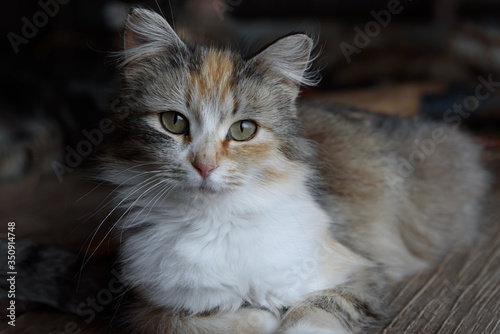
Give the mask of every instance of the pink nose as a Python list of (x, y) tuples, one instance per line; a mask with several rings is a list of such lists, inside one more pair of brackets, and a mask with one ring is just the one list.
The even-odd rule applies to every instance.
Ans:
[(208, 178), (211, 173), (216, 167), (216, 166), (210, 164), (196, 163), (192, 165), (196, 168), (200, 175), (204, 180)]

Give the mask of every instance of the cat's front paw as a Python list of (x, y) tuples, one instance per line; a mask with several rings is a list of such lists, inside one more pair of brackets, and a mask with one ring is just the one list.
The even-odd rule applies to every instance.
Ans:
[(277, 333), (280, 334), (352, 334), (352, 332), (346, 329), (337, 318), (328, 313), (323, 310), (305, 308), (307, 309), (297, 309), (287, 313)]
[(236, 334), (274, 334), (279, 327), (280, 321), (276, 316), (269, 312), (264, 310), (255, 309), (249, 308), (241, 308), (234, 314), (236, 323), (234, 327), (236, 328)]
[(338, 326), (328, 328), (315, 324), (309, 323), (305, 321), (296, 324), (291, 327), (285, 329), (281, 329), (276, 333), (281, 334), (352, 334), (343, 328)]

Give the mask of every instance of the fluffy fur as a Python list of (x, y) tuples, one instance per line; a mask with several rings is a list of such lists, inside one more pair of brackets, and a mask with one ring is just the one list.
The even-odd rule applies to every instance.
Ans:
[(318, 149), (321, 155), (321, 170), (326, 190), (332, 197), (326, 208), (331, 214), (343, 217), (343, 224), (333, 226), (333, 233), (337, 238), (365, 256), (384, 265), (385, 271), (391, 278), (399, 279), (423, 269), (437, 260), (453, 245), (470, 245), (477, 234), (482, 201), (488, 187), (489, 175), (479, 163), (481, 149), (465, 134), (447, 125), (414, 119), (403, 120), (380, 115), (370, 114), (357, 110), (311, 106), (300, 112), (308, 137), (319, 144)]
[[(487, 186), (487, 175), (478, 164), (479, 149), (464, 135), (448, 127), (416, 121), (403, 121), (338, 108), (330, 112), (311, 106), (297, 109), (295, 102), (300, 85), (311, 83), (306, 74), (313, 44), (310, 38), (300, 34), (284, 37), (247, 60), (235, 52), (183, 42), (160, 15), (137, 8), (129, 15), (125, 37), (122, 86), (120, 93), (122, 112), (113, 116), (118, 129), (101, 155), (103, 179), (118, 185), (117, 206), (125, 210), (117, 225), (123, 235), (121, 257), (123, 278), (137, 295), (138, 301), (130, 306), (129, 317), (136, 331), (147, 333), (356, 333), (373, 328), (385, 320), (386, 312), (379, 298), (387, 276), (398, 278), (422, 269), (437, 259), (464, 234), (475, 235), (480, 200)], [(437, 127), (448, 137), (409, 175), (401, 176), (400, 160), (418, 147), (420, 141), (432, 135)], [(189, 132), (179, 135), (171, 134), (162, 126), (160, 114), (166, 111), (179, 111), (189, 122)], [(252, 120), (258, 124), (258, 131), (250, 141), (237, 142), (226, 135), (231, 125), (242, 120)], [(216, 167), (207, 179), (202, 178), (195, 167), (200, 162)]]

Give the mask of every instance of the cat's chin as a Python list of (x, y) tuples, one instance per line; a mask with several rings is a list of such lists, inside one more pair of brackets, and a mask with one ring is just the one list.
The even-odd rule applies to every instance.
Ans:
[(190, 187), (190, 191), (193, 195), (197, 196), (206, 197), (218, 195), (223, 193), (226, 192), (226, 189), (222, 187), (213, 185), (213, 184), (204, 181), (198, 185), (191, 188)]
[(213, 195), (217, 194), (221, 192), (221, 190), (217, 190), (212, 187), (205, 185), (201, 185), (200, 187), (196, 188), (197, 193), (204, 195)]

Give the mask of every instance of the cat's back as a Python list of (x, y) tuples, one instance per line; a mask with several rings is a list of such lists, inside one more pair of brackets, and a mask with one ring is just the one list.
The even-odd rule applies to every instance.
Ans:
[(480, 163), (481, 148), (466, 134), (445, 124), (415, 119), (403, 119), (366, 112), (341, 106), (310, 106), (300, 108), (299, 116), (303, 120), (306, 136), (316, 143), (318, 167), (323, 186), (332, 199), (328, 208), (337, 223), (334, 228), (336, 237), (365, 255), (387, 266), (389, 275), (398, 278), (423, 268), (443, 255), (452, 245), (471, 242), (477, 234), (481, 204), (488, 187), (489, 176)]

